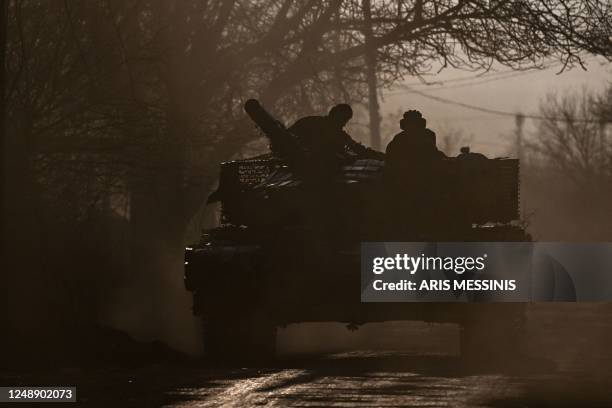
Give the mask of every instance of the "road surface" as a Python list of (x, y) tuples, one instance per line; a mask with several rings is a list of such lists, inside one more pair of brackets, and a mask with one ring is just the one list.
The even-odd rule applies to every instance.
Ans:
[[(411, 333), (420, 339), (402, 351), (379, 351), (357, 350), (345, 352), (317, 352), (307, 349), (308, 355), (288, 351), (276, 363), (253, 367), (216, 367), (197, 360), (81, 367), (72, 366), (42, 370), (38, 372), (14, 371), (2, 373), (2, 384), (21, 384), (76, 385), (80, 405), (107, 407), (116, 406), (141, 407), (305, 407), (325, 406), (346, 407), (358, 406), (395, 407), (529, 407), (612, 406), (611, 358), (606, 346), (609, 321), (592, 319), (593, 307), (602, 309), (609, 306), (593, 306), (589, 310), (575, 306), (553, 319), (545, 307), (531, 313), (527, 349), (554, 362), (554, 368), (543, 364), (498, 367), (494, 370), (475, 369), (466, 365), (452, 348), (446, 348), (439, 342), (427, 341), (426, 326), (416, 326)], [(430, 338), (442, 336), (440, 330), (447, 330), (445, 335), (452, 343), (453, 337), (446, 327), (430, 329)], [(375, 329), (381, 338), (394, 331), (394, 327), (379, 328)], [(437, 351), (422, 345), (436, 344)]]

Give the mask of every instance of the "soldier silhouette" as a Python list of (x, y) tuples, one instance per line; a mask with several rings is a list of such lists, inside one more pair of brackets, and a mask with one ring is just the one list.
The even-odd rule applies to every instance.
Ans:
[(309, 116), (300, 119), (287, 129), (296, 136), (300, 145), (310, 154), (312, 159), (316, 159), (320, 169), (332, 170), (337, 169), (342, 162), (351, 157), (383, 159), (384, 155), (366, 147), (351, 138), (344, 128), (354, 114), (349, 104), (338, 104), (331, 108), (327, 116)]
[(386, 158), (385, 169), (387, 174), (401, 177), (405, 177), (407, 172), (414, 170), (415, 166), (421, 165), (434, 159), (439, 159), (447, 156), (436, 148), (436, 136), (434, 132), (426, 128), (426, 121), (420, 112), (415, 110), (411, 110), (404, 113), (403, 117), (400, 121), (400, 127), (402, 131), (394, 136), (393, 140), (388, 145), (386, 151)]
[(339, 174), (343, 164), (358, 158), (383, 158), (384, 154), (370, 149), (357, 142), (343, 128), (353, 116), (352, 108), (347, 104), (339, 104), (332, 107), (326, 116), (309, 116), (300, 119), (287, 129), (297, 138), (297, 143), (304, 153), (300, 160), (301, 175), (302, 181), (315, 187), (320, 194), (306, 195), (300, 203), (301, 209), (299, 213), (301, 218), (305, 220), (307, 224), (313, 226), (313, 240), (317, 236), (332, 236), (340, 231), (346, 230), (346, 226), (341, 223), (345, 220), (343, 216), (340, 204), (329, 206), (330, 201), (339, 203), (346, 199), (346, 194), (337, 188), (334, 175)]
[(395, 135), (393, 139), (387, 146), (384, 174), (390, 202), (399, 207), (393, 213), (402, 215), (403, 223), (419, 230), (435, 227), (436, 223), (435, 219), (441, 211), (440, 197), (437, 193), (439, 181), (440, 161), (447, 156), (436, 148), (436, 136), (434, 132), (426, 128), (426, 122), (421, 113), (415, 110), (411, 110), (404, 113), (403, 117), (400, 121), (401, 132)]

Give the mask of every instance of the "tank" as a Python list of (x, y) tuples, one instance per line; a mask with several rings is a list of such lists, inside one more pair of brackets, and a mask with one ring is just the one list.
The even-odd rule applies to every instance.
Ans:
[[(339, 170), (325, 178), (309, 176), (309, 169), (316, 165), (316, 159), (300, 147), (299, 140), (256, 101), (250, 99), (245, 105), (245, 111), (269, 139), (271, 152), (252, 158), (221, 163), (219, 185), (208, 201), (221, 203), (221, 227), (204, 232), (199, 242), (187, 248), (185, 254), (185, 286), (193, 295), (193, 312), (202, 319), (204, 350), (210, 358), (239, 361), (274, 357), (277, 328), (300, 322), (342, 322), (353, 327), (370, 322), (413, 320), (456, 323), (462, 325), (461, 350), (465, 356), (476, 355), (485, 359), (513, 353), (519, 344), (520, 328), (524, 319), (524, 308), (522, 304), (400, 303), (360, 303), (360, 244), (365, 241), (526, 241), (531, 240), (519, 223), (519, 160), (503, 158), (491, 159), (472, 153), (441, 159), (429, 184), (430, 191), (389, 192), (384, 173), (384, 155), (378, 160), (347, 155), (339, 158)], [(427, 208), (437, 216), (429, 219), (421, 208)]]

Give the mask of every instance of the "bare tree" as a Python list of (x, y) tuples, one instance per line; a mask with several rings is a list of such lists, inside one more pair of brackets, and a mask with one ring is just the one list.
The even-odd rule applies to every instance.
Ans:
[(585, 187), (609, 182), (612, 172), (611, 162), (612, 154), (612, 142), (606, 133), (609, 120), (605, 115), (604, 107), (609, 107), (609, 89), (599, 95), (584, 89), (580, 92), (569, 92), (563, 95), (549, 94), (542, 102), (540, 106), (540, 113), (544, 118), (538, 122), (536, 141), (531, 147), (537, 152), (544, 161), (578, 186)]
[[(611, 58), (612, 8), (608, 1), (580, 0), (465, 1), (461, 0), (384, 0), (371, 2), (371, 27), (366, 27), (362, 0), (225, 0), (168, 2), (164, 0), (112, 0), (48, 2), (14, 0), (10, 2), (7, 75), (13, 183), (9, 187), (15, 197), (28, 197), (29, 209), (15, 202), (16, 220), (29, 220), (33, 230), (22, 237), (37, 235), (34, 205), (43, 193), (65, 202), (70, 196), (77, 213), (95, 203), (108, 203), (108, 195), (116, 191), (129, 196), (133, 268), (143, 277), (167, 276), (168, 264), (178, 269), (186, 226), (202, 206), (216, 175), (217, 163), (236, 154), (245, 143), (259, 137), (241, 113), (241, 102), (248, 97), (258, 97), (287, 121), (305, 113), (321, 112), (341, 96), (348, 102), (363, 101), (368, 92), (364, 63), (367, 50), (375, 49), (379, 86), (387, 86), (409, 74), (425, 79), (433, 67), (489, 68), (494, 61), (516, 69), (536, 67), (555, 57), (567, 68), (582, 64), (582, 51)], [(165, 307), (164, 300), (149, 296), (154, 307)], [(364, 32), (373, 34), (366, 48)]]
[(609, 90), (594, 92), (585, 88), (580, 91), (570, 91), (560, 94), (551, 94), (541, 101), (540, 114), (535, 133), (531, 136), (532, 142), (525, 145), (526, 160), (522, 164), (522, 200), (526, 210), (533, 213), (531, 231), (540, 240), (609, 240), (612, 233), (609, 214), (612, 198), (609, 187), (612, 176), (612, 140), (609, 133), (610, 117), (606, 114), (611, 102)]

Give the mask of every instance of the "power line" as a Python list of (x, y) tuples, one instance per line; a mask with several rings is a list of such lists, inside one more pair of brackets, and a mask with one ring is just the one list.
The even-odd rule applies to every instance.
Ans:
[[(408, 93), (416, 94), (421, 96), (441, 103), (453, 105), (494, 115), (515, 117), (518, 113), (514, 112), (510, 112), (492, 109), (487, 108), (455, 101), (439, 97), (415, 90), (407, 91), (403, 94), (410, 94)], [(524, 117), (536, 120), (549, 120), (565, 122), (571, 122), (568, 119), (555, 117), (546, 117), (534, 114), (523, 114)], [(594, 123), (598, 124), (603, 123), (611, 123), (612, 121), (607, 120), (601, 121), (582, 118), (577, 118), (572, 121), (584, 123)]]
[[(434, 87), (427, 90), (429, 91), (437, 91), (444, 90), (461, 88), (480, 85), (488, 83), (507, 79), (527, 75), (542, 71), (523, 71), (515, 72), (517, 71), (511, 73), (507, 72), (505, 76), (497, 76), (493, 77), (491, 76), (483, 77), (487, 79), (479, 81), (448, 86), (442, 84), (438, 85), (430, 85)], [(406, 86), (400, 86), (407, 90), (413, 89), (407, 86)], [(400, 92), (398, 93), (391, 93), (387, 95), (403, 94)]]
[[(408, 83), (404, 84), (405, 87), (420, 86), (430, 87), (435, 86), (445, 87), (445, 84), (459, 82), (472, 81), (476, 80), (477, 83), (479, 80), (496, 79), (505, 76), (509, 74), (528, 74), (541, 71), (541, 70), (536, 69), (523, 70), (525, 71), (508, 70), (497, 72), (491, 73), (487, 75), (487, 73), (466, 77), (451, 78), (446, 80), (440, 80), (432, 82), (420, 82)], [(553, 66), (550, 66), (542, 69), (548, 69)], [(461, 84), (456, 86), (462, 86)]]
[[(559, 60), (541, 68), (529, 68), (525, 70), (507, 70), (493, 73), (488, 76), (486, 72), (475, 76), (467, 77), (452, 78), (447, 80), (442, 80), (437, 83), (425, 83), (421, 82), (417, 83), (410, 83), (401, 85), (402, 88), (410, 90), (414, 86), (424, 86), (429, 88), (428, 91), (433, 91), (462, 88), (470, 86), (474, 86), (497, 81), (541, 72), (563, 65)], [(471, 81), (474, 80), (476, 81), (456, 85), (446, 86), (446, 83)], [(596, 57), (588, 57), (583, 59), (584, 62), (591, 60)], [(392, 96), (402, 94), (392, 92), (386, 95)]]

